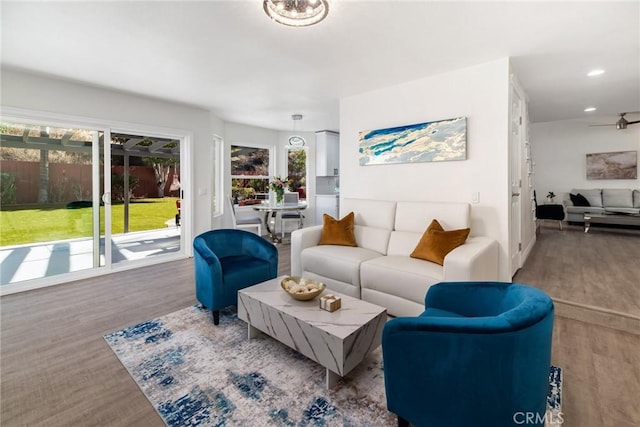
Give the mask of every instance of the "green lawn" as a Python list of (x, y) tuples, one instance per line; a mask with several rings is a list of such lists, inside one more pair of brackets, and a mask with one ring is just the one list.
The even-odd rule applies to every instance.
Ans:
[[(4, 207), (0, 211), (0, 246), (15, 245), (92, 236), (92, 208), (68, 209), (64, 207), (51, 208), (43, 207), (22, 207), (18, 208)], [(144, 199), (132, 201), (129, 207), (129, 231), (140, 231), (165, 228), (165, 222), (175, 217), (176, 211), (176, 198), (167, 197), (163, 199)], [(112, 234), (122, 233), (124, 229), (124, 204), (113, 204), (112, 209)], [(101, 216), (100, 233), (104, 234), (104, 207), (100, 206)]]

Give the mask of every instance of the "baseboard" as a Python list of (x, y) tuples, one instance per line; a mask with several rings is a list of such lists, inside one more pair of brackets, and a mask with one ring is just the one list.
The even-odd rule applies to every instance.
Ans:
[(567, 318), (597, 325), (630, 333), (640, 336), (640, 316), (607, 309), (555, 298), (552, 298), (554, 302), (556, 315)]
[(534, 247), (537, 240), (537, 237), (535, 233), (532, 237), (532, 238), (527, 246), (521, 254), (521, 266), (524, 266), (528, 258)]

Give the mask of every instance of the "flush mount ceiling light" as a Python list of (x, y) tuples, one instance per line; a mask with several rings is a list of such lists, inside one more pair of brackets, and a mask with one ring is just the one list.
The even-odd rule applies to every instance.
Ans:
[(587, 76), (592, 77), (598, 76), (604, 74), (605, 72), (605, 70), (601, 69), (595, 69), (587, 73)]
[(293, 121), (293, 135), (289, 137), (288, 141), (291, 146), (295, 146), (299, 147), (301, 146), (305, 146), (306, 142), (304, 138), (302, 136), (296, 135), (296, 122), (302, 119), (304, 117), (300, 114), (295, 114), (291, 116), (291, 117)]
[(584, 109), (584, 112), (591, 112), (596, 111), (596, 107), (588, 107)]
[(263, 0), (263, 7), (266, 14), (273, 20), (279, 23), (287, 26), (298, 27), (310, 26), (318, 23), (326, 18), (329, 10), (328, 0)]

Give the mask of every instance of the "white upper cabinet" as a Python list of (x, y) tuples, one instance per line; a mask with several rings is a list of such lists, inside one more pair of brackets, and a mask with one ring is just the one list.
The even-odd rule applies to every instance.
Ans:
[(339, 176), (339, 133), (328, 131), (320, 131), (316, 133), (316, 176)]

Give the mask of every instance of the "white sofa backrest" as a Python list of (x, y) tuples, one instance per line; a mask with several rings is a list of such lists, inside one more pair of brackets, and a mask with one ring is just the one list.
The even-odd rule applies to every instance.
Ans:
[(634, 203), (633, 207), (636, 208), (640, 208), (640, 190), (634, 190), (633, 193), (633, 199)]
[(437, 220), (445, 230), (468, 228), (470, 224), (470, 205), (466, 203), (424, 202), (397, 202), (394, 230), (391, 234), (387, 251), (387, 255), (409, 255), (414, 250), (422, 235), (433, 219)]
[(470, 205), (466, 203), (428, 202), (397, 202), (394, 227), (394, 231), (406, 231), (423, 233), (434, 218), (437, 220), (445, 230), (465, 228), (469, 227), (470, 221)]
[(603, 207), (602, 200), (602, 189), (573, 189), (570, 194), (575, 194), (579, 193), (584, 196), (592, 207)]
[(604, 207), (616, 207), (633, 208), (633, 191), (630, 189), (602, 189), (602, 199)]
[(396, 202), (364, 199), (345, 198), (341, 200), (340, 212), (342, 218), (350, 212), (354, 212), (355, 216), (355, 233), (357, 246), (373, 250), (385, 255), (387, 254), (387, 248), (390, 234), (393, 228), (396, 209)]

